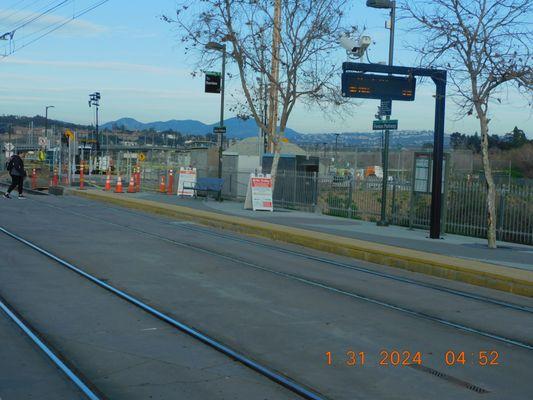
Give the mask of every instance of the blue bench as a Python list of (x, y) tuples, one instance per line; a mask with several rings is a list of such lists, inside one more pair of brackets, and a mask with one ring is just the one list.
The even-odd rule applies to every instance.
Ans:
[(195, 184), (189, 185), (185, 184), (183, 188), (186, 189), (194, 190), (195, 197), (197, 197), (197, 192), (199, 191), (208, 193), (211, 192), (217, 193), (217, 197), (220, 197), (222, 189), (224, 182), (224, 178), (198, 178)]

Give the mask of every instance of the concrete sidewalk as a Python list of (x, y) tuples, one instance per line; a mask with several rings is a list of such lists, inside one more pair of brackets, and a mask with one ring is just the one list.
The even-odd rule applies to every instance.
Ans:
[(449, 235), (440, 240), (429, 239), (426, 231), (409, 229), (395, 226), (379, 227), (372, 223), (301, 212), (285, 210), (273, 212), (255, 212), (243, 209), (242, 203), (226, 201), (222, 202), (185, 199), (155, 193), (115, 194), (94, 190), (82, 191), (70, 191), (75, 194), (128, 207), (182, 219), (190, 219), (207, 225), (270, 238), (382, 264), (524, 295), (533, 296), (533, 247), (499, 242), (500, 248), (493, 250), (488, 249), (483, 239)]

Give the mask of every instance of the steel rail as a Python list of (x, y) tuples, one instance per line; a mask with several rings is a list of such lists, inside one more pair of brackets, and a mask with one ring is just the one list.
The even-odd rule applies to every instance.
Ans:
[(507, 302), (480, 295), (466, 292), (416, 280), (382, 272), (372, 270), (362, 267), (360, 267), (304, 253), (246, 239), (238, 237), (234, 237), (216, 232), (211, 232), (205, 229), (189, 226), (180, 225), (180, 229), (195, 231), (209, 235), (221, 237), (229, 240), (256, 245), (265, 248), (311, 260), (335, 266), (385, 278), (413, 285), (447, 293), (485, 303), (488, 303), (522, 312), (533, 313), (533, 307), (525, 306)]
[(252, 268), (293, 280), (312, 286), (317, 287), (343, 295), (361, 300), (387, 308), (395, 310), (418, 318), (427, 320), (492, 339), (508, 344), (531, 350), (533, 350), (533, 343), (524, 342), (520, 340), (509, 338), (474, 328), (425, 313), (413, 310), (408, 308), (353, 292), (341, 289), (316, 281), (298, 276), (294, 274), (274, 270), (239, 258), (191, 244), (182, 243), (158, 234), (153, 233), (108, 221), (109, 224), (114, 225), (146, 235), (151, 236), (166, 242), (182, 247), (187, 248), (217, 257), (222, 258), (237, 264), (242, 264)]
[(29, 326), (22, 319), (18, 317), (12, 309), (0, 298), (0, 308), (38, 347), (67, 377), (71, 381), (91, 400), (102, 400), (102, 398), (93, 392), (84, 381), (73, 372), (60, 358), (53, 350), (49, 348)]
[[(314, 261), (334, 266), (384, 278), (395, 281), (439, 291), (457, 296), (474, 300), (483, 303), (491, 304), (502, 307), (528, 313), (533, 313), (533, 307), (526, 306), (508, 302), (484, 296), (421, 281), (374, 270), (324, 258), (277, 246), (259, 242), (252, 240), (208, 230), (200, 227), (160, 221), (160, 222), (170, 226), (184, 230), (194, 231), (208, 235), (222, 238), (236, 242), (245, 243)], [(50, 207), (58, 209), (64, 212), (99, 221), (111, 222), (105, 219), (76, 212), (50, 204), (42, 203)], [(150, 216), (142, 213), (120, 207), (107, 207), (109, 208), (153, 220)], [(130, 228), (130, 226), (114, 223), (115, 225)], [(139, 230), (139, 232), (150, 234), (150, 232)]]
[(410, 315), (417, 318), (427, 320), (463, 331), (478, 335), (508, 344), (530, 350), (533, 350), (533, 343), (524, 342), (520, 340), (506, 337), (474, 328), (425, 313), (414, 310), (388, 302), (357, 293), (341, 289), (316, 281), (292, 274), (275, 270), (232, 256), (191, 244), (183, 243), (177, 241), (158, 234), (129, 226), (90, 216), (85, 216), (86, 218), (100, 221), (115, 226), (137, 232), (144, 235), (151, 236), (158, 239), (177, 246), (190, 249), (230, 261), (237, 264), (241, 264), (265, 272), (303, 283), (312, 286), (321, 288), (338, 294), (357, 299)]
[(65, 260), (14, 233), (9, 231), (3, 227), (0, 227), (0, 231), (10, 237), (20, 242), (74, 272), (152, 315), (218, 351), (235, 360), (265, 377), (295, 393), (304, 399), (313, 400), (326, 400), (326, 398), (314, 391), (305, 387), (291, 379), (280, 374), (268, 368), (223, 344), (215, 339), (171, 317), (149, 305), (137, 299), (131, 295), (105, 282), (86, 272)]

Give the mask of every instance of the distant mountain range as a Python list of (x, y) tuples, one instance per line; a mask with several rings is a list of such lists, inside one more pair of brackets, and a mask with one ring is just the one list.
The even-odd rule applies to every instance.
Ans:
[[(213, 132), (213, 128), (220, 125), (216, 123), (208, 125), (196, 120), (179, 120), (159, 121), (144, 123), (138, 121), (132, 118), (122, 118), (115, 121), (108, 122), (100, 126), (103, 129), (107, 128), (111, 130), (114, 126), (119, 127), (123, 126), (128, 130), (146, 130), (153, 129), (159, 132), (171, 130), (185, 134), (198, 135), (204, 135)], [(224, 123), (227, 129), (227, 135), (229, 138), (240, 139), (257, 135), (258, 133), (258, 127), (253, 119), (244, 120), (236, 117), (225, 120)], [(286, 133), (289, 138), (299, 133), (291, 129), (287, 129)]]
[[(172, 130), (183, 134), (202, 135), (213, 132), (213, 128), (219, 125), (218, 123), (212, 124), (205, 124), (196, 120), (174, 120), (143, 123), (131, 118), (123, 118), (100, 125), (102, 129), (124, 126), (126, 130), (146, 130), (153, 129), (158, 132)], [(412, 147), (419, 147), (427, 143), (433, 143), (433, 131), (423, 130), (407, 130), (403, 131), (393, 131), (391, 137), (391, 146)], [(346, 145), (376, 147), (381, 144), (381, 132), (377, 131), (369, 132), (348, 132), (338, 133), (338, 145)], [(224, 121), (227, 131), (227, 136), (232, 139), (241, 139), (258, 135), (258, 127), (253, 119), (244, 120), (239, 118), (231, 118)], [(324, 143), (335, 143), (337, 133), (307, 134), (300, 133), (287, 127), (285, 135), (291, 142), (313, 144), (320, 145)], [(449, 135), (445, 135), (445, 146), (449, 146)]]

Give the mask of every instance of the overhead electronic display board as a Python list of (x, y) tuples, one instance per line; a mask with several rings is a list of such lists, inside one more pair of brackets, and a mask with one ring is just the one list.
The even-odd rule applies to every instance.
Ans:
[(353, 72), (343, 72), (342, 77), (342, 93), (343, 97), (374, 99), (385, 99), (405, 101), (413, 101), (415, 98), (416, 78), (412, 77), (402, 77)]

